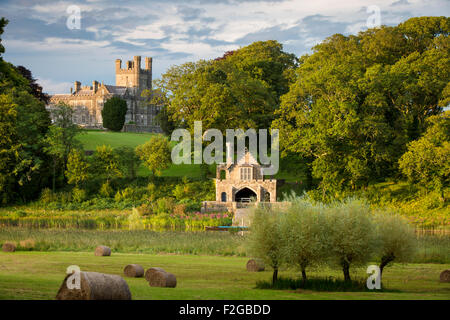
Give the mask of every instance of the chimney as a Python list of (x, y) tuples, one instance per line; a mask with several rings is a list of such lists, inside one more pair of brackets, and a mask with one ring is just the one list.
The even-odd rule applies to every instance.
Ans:
[(93, 86), (92, 86), (94, 93), (96, 93), (98, 89), (98, 85), (99, 83), (98, 82), (94, 80), (93, 82)]
[(81, 88), (81, 82), (77, 81), (75, 81), (74, 86), (74, 91), (75, 93), (79, 91)]
[(121, 59), (116, 59), (115, 61), (116, 71), (120, 70), (121, 68), (121, 63), (122, 63)]
[(145, 69), (151, 72), (152, 68), (152, 57), (145, 57)]
[(133, 66), (138, 73), (140, 71), (141, 61), (141, 56), (134, 56), (133, 59)]
[(73, 92), (73, 88), (71, 86), (70, 91), (71, 95)]

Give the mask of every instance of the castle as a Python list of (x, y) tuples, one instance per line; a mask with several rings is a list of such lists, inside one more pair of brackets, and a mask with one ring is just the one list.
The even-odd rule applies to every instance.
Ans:
[(127, 101), (128, 109), (125, 120), (124, 131), (145, 132), (162, 132), (156, 122), (155, 117), (159, 111), (159, 106), (151, 105), (147, 103), (145, 98), (141, 96), (143, 91), (152, 89), (152, 57), (145, 57), (145, 68), (141, 69), (141, 56), (134, 56), (133, 61), (127, 61), (124, 69), (120, 59), (116, 59), (115, 64), (115, 69), (116, 81), (115, 85), (107, 85), (94, 80), (91, 86), (82, 86), (79, 81), (75, 81), (74, 86), (70, 91), (70, 94), (56, 94), (51, 96), (49, 105), (46, 107), (51, 111), (56, 104), (64, 103), (72, 107), (74, 111), (73, 116), (73, 122), (85, 128), (98, 129), (103, 129), (101, 112), (104, 104), (108, 99), (114, 96), (117, 96)]

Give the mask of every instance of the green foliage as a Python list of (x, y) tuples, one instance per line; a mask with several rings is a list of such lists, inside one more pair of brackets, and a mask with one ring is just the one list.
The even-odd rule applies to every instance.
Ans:
[(289, 92), (281, 97), (281, 107), (275, 112), (277, 117), (272, 126), (280, 129), (281, 146), (284, 152), (292, 152), (311, 159), (312, 176), (319, 179), (322, 200), (345, 196), (345, 191), (359, 189), (379, 179), (394, 176), (398, 172), (397, 161), (405, 150), (406, 143), (423, 131), (425, 119), (431, 115), (439, 113), (448, 103), (450, 69), (441, 67), (449, 65), (448, 43), (449, 17), (423, 17), (411, 19), (395, 27), (382, 27), (361, 32), (356, 36), (333, 35), (313, 48), (313, 53), (302, 57)]
[(72, 200), (77, 203), (80, 203), (86, 200), (87, 199), (87, 195), (85, 190), (77, 187), (76, 187), (72, 189)]
[(431, 190), (435, 190), (441, 194), (441, 201), (444, 201), (444, 189), (449, 187), (450, 171), (450, 113), (448, 110), (446, 113), (428, 118), (427, 122), (429, 126), (423, 136), (419, 139), (411, 142), (408, 146), (408, 151), (399, 159), (399, 165), (402, 172), (408, 179), (412, 183), (416, 183), (425, 188)]
[(405, 219), (397, 215), (391, 214), (381, 214), (376, 217), (376, 232), (377, 246), (380, 258), (380, 269), (383, 273), (383, 268), (395, 261), (400, 262), (410, 261), (414, 254), (416, 247), (416, 242), (415, 231)]
[(106, 198), (110, 198), (112, 195), (114, 191), (112, 187), (111, 186), (109, 181), (107, 181), (103, 183), (99, 191), (99, 195)]
[(155, 85), (158, 89), (157, 99), (162, 100), (172, 121), (178, 126), (185, 126), (192, 129), (194, 121), (202, 120), (204, 129), (215, 128), (223, 131), (228, 128), (268, 128), (273, 118), (273, 111), (277, 108), (280, 95), (287, 91), (291, 73), (296, 63), (295, 56), (282, 51), (282, 45), (275, 41), (266, 41), (264, 42), (256, 42), (246, 47), (240, 49), (222, 59), (206, 61), (191, 62), (178, 66), (171, 67)]
[(363, 265), (369, 261), (373, 254), (376, 246), (375, 233), (375, 228), (369, 207), (360, 201), (354, 199), (350, 199), (329, 208), (327, 214), (328, 242), (329, 240), (330, 256), (331, 262), (340, 266), (343, 271), (345, 280), (350, 281), (350, 265)]
[(67, 168), (65, 172), (69, 184), (73, 184), (77, 187), (83, 183), (87, 181), (90, 176), (88, 170), (90, 166), (86, 160), (82, 151), (74, 149), (68, 154), (68, 159)]
[(160, 175), (162, 170), (166, 169), (171, 162), (171, 154), (169, 141), (162, 135), (156, 135), (151, 137), (149, 141), (146, 143), (137, 147), (136, 149), (136, 153), (144, 163), (147, 168), (152, 171), (153, 175)]
[(251, 225), (251, 233), (248, 239), (248, 248), (250, 255), (261, 259), (269, 266), (273, 269), (272, 283), (277, 283), (278, 270), (283, 262), (284, 255), (283, 244), (283, 237), (280, 226), (281, 224), (280, 212), (274, 212), (268, 208), (258, 207), (253, 214), (253, 219)]
[(126, 101), (118, 97), (112, 97), (105, 102), (102, 111), (103, 127), (113, 131), (121, 131), (125, 122), (125, 116), (127, 112), (127, 105)]
[(134, 149), (128, 146), (123, 146), (114, 149), (115, 153), (117, 154), (122, 172), (124, 176), (127, 176), (133, 180), (136, 176), (137, 170), (141, 162), (140, 158), (136, 153)]
[(308, 202), (301, 198), (293, 198), (291, 206), (281, 219), (280, 230), (282, 241), (282, 251), (284, 255), (284, 259), (288, 264), (299, 267), (302, 273), (303, 281), (307, 281), (306, 270), (309, 267), (323, 264), (327, 256), (328, 249), (328, 236), (326, 226), (326, 220), (323, 212), (319, 211)]
[(120, 159), (118, 154), (109, 146), (102, 145), (97, 147), (92, 159), (91, 163), (93, 174), (104, 178), (108, 181), (113, 178), (122, 176), (122, 173), (120, 169)]

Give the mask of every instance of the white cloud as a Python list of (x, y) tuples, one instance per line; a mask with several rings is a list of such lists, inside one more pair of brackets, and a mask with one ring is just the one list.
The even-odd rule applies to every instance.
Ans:
[(70, 93), (70, 87), (73, 87), (73, 83), (69, 82), (58, 82), (48, 79), (41, 78), (37, 79), (37, 81), (42, 87), (44, 92), (51, 94), (62, 93)]

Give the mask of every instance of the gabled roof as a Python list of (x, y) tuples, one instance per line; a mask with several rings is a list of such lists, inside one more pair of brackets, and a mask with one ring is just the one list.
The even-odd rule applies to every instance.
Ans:
[(106, 88), (109, 93), (117, 95), (124, 95), (126, 93), (127, 89), (127, 87), (123, 86), (117, 86), (109, 85), (105, 85)]

